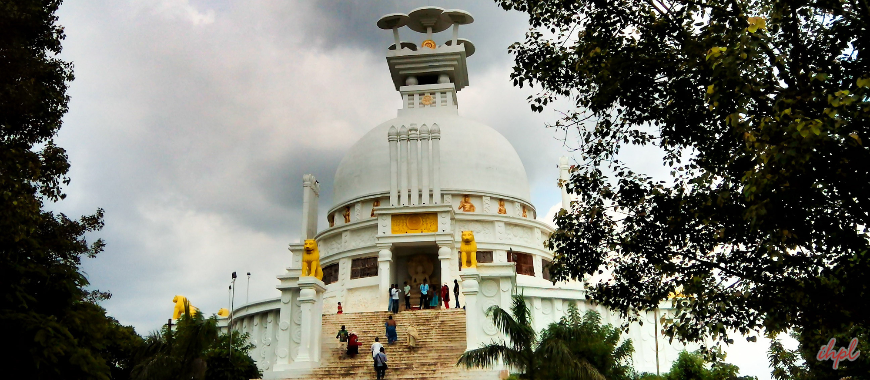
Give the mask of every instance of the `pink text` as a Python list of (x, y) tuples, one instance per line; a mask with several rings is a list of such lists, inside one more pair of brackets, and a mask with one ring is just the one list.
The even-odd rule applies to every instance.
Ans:
[(831, 338), (827, 345), (821, 347), (821, 348), (817, 355), (817, 360), (821, 361), (824, 360), (833, 360), (833, 369), (838, 369), (839, 362), (845, 359), (852, 361), (856, 360), (860, 356), (860, 351), (856, 351), (858, 342), (858, 338), (853, 338), (849, 344), (848, 348), (842, 347), (837, 350), (834, 347), (836, 340), (835, 338)]

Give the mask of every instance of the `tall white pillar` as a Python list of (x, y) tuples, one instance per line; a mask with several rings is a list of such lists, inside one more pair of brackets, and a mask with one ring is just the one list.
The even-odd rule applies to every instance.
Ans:
[(389, 306), (389, 291), (391, 283), (391, 272), (392, 252), (388, 249), (383, 249), (379, 251), (378, 260), (379, 268), (378, 266), (379, 286), (379, 293), (378, 302), (381, 310), (387, 310)]
[(319, 199), (319, 184), (315, 177), (311, 174), (305, 174), (303, 177), (303, 200), (301, 236), (302, 240), (314, 238), (317, 232), (317, 214)]
[(393, 126), (391, 126), (388, 133), (388, 138), (390, 153), (390, 206), (398, 206), (398, 130)]
[(567, 183), (570, 179), (569, 171), (568, 158), (564, 156), (561, 156), (559, 162), (561, 191), (562, 199), (562, 208), (568, 211), (572, 210), (571, 209), (570, 202), (570, 198), (567, 189)]
[(420, 127), (420, 140), (421, 148), (422, 166), (421, 173), (422, 177), (421, 184), (421, 191), (422, 193), (421, 204), (430, 204), (429, 169), (429, 142), (430, 136), (429, 129), (425, 124)]
[(326, 288), (323, 282), (313, 277), (300, 277), (298, 284), (300, 289), (299, 294), (299, 299), (301, 311), (301, 330), (302, 332), (298, 352), (293, 364), (297, 368), (310, 368), (317, 367), (320, 360), (322, 320), (322, 295)]
[(442, 204), (440, 182), (440, 143), (441, 133), (440, 128), (437, 124), (433, 124), (430, 133), (432, 148), (432, 174), (433, 204)]
[(406, 127), (402, 126), (399, 131), (399, 185), (400, 203), (403, 207), (408, 205), (408, 167), (407, 163), (408, 159), (408, 131)]
[(409, 142), (410, 146), (409, 153), (410, 158), (408, 163), (410, 171), (410, 186), (411, 184), (410, 201), (410, 205), (417, 205), (419, 198), (418, 175), (418, 154), (419, 136), (416, 124), (411, 124), (409, 131)]
[(467, 350), (477, 349), (479, 346), (481, 323), (485, 317), (484, 313), (477, 307), (477, 299), (479, 288), (480, 275), (475, 268), (465, 268), (460, 273), (462, 294), (465, 296), (466, 322), (466, 328)]
[(441, 266), (441, 280), (442, 284), (447, 284), (452, 290), (452, 272), (451, 270), (453, 266), (452, 253), (451, 247), (447, 246), (440, 246), (438, 252), (438, 256)]

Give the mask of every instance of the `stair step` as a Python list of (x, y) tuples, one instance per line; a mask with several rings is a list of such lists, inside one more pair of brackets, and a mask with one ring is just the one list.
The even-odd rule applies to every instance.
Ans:
[[(322, 329), (323, 346), (321, 366), (303, 379), (321, 379), (325, 380), (350, 379), (374, 379), (374, 370), (369, 348), (374, 341), (374, 337), (380, 337), (388, 358), (387, 379), (404, 379), (423, 380), (434, 379), (481, 380), (498, 378), (494, 371), (477, 369), (469, 370), (456, 366), (456, 362), (466, 348), (465, 309), (430, 309), (414, 311), (405, 311), (395, 314), (386, 311), (324, 315)], [(361, 338), (360, 354), (353, 358), (345, 358), (343, 344), (338, 342), (334, 337), (342, 324), (350, 331), (354, 331)], [(391, 314), (396, 321), (399, 340), (394, 345), (386, 344), (386, 333), (384, 324)], [(410, 325), (415, 326), (420, 337), (415, 348), (408, 347), (406, 328)]]

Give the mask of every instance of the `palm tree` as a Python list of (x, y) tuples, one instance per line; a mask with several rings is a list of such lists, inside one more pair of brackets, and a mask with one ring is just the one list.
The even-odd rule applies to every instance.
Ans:
[[(542, 346), (545, 342), (555, 341), (562, 342), (567, 346), (573, 357), (589, 372), (595, 371), (606, 379), (617, 380), (633, 378), (634, 370), (630, 364), (633, 351), (632, 340), (626, 339), (620, 345), (621, 331), (609, 324), (602, 325), (600, 314), (594, 311), (588, 311), (581, 317), (576, 305), (572, 303), (568, 307), (568, 314), (557, 323), (551, 324), (541, 335)], [(551, 378), (560, 378), (558, 372), (553, 372)]]
[[(508, 366), (520, 372), (520, 378), (529, 380), (558, 378), (586, 380), (604, 380), (607, 373), (615, 379), (621, 378), (622, 370), (612, 370), (614, 362), (627, 369), (626, 375), (632, 372), (630, 366), (619, 364), (634, 351), (629, 340), (617, 347), (619, 332), (608, 325), (603, 327), (599, 325), (600, 319), (588, 314), (590, 319), (580, 318), (575, 308), (569, 307), (569, 316), (558, 323), (551, 324), (539, 337), (532, 325), (531, 312), (521, 294), (512, 297), (512, 304), (510, 313), (497, 306), (490, 307), (485, 313), (509, 340), (495, 341), (480, 348), (465, 352), (456, 364), (468, 367), (491, 368), (500, 360)], [(603, 350), (614, 357), (610, 360), (602, 360), (601, 355), (586, 356), (589, 352), (599, 354)], [(612, 341), (612, 331), (616, 331), (617, 342)], [(599, 331), (588, 339), (583, 335)], [(608, 340), (602, 340), (601, 336), (607, 336)]]
[(185, 312), (178, 320), (177, 328), (173, 331), (166, 326), (159, 332), (152, 333), (146, 340), (144, 349), (139, 353), (138, 362), (133, 371), (133, 378), (137, 380), (164, 379), (204, 379), (207, 367), (204, 353), (218, 339), (218, 329), (215, 317), (206, 319), (199, 313), (191, 315), (189, 305), (185, 302)]

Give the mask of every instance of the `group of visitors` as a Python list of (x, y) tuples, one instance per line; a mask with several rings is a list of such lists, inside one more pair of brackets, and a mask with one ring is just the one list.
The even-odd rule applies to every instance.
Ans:
[(350, 358), (358, 354), (358, 349), (361, 344), (358, 340), (358, 336), (352, 331), (347, 331), (345, 325), (342, 325), (336, 336), (340, 343), (347, 343), (346, 353)]
[[(376, 337), (371, 349), (374, 367), (376, 373), (377, 379), (384, 379), (387, 366), (387, 359), (385, 349), (380, 342), (379, 337)], [(341, 343), (347, 343), (347, 357), (353, 357), (359, 353), (359, 347), (363, 344), (358, 341), (358, 337), (354, 332), (346, 330), (346, 326), (342, 325), (336, 336)], [(386, 324), (387, 328), (388, 343), (393, 344), (397, 340), (396, 329), (396, 322), (390, 317)]]
[[(442, 301), (445, 309), (450, 309), (450, 287), (445, 283), (440, 289), (440, 302), (438, 291), (430, 291), (430, 286), (425, 278), (419, 287), (420, 293), (420, 309), (427, 309), (437, 307)], [(454, 280), (453, 294), (455, 301), (455, 307), (459, 309), (459, 287), (458, 280)], [(405, 295), (406, 309), (410, 310), (410, 287), (405, 281)], [(394, 313), (398, 311), (398, 301), (396, 301), (395, 309)]]
[[(441, 285), (440, 292), (434, 291), (430, 291), (430, 286), (425, 278), (419, 287), (420, 293), (420, 309), (436, 308), (442, 302), (445, 309), (450, 309), (450, 288), (447, 284)], [(404, 293), (405, 305), (406, 310), (411, 310), (411, 287), (406, 280), (404, 286), (401, 290), (397, 284), (391, 284), (389, 291), (389, 303), (388, 310), (394, 314), (399, 312), (399, 293)], [(455, 302), (455, 308), (460, 308), (459, 299), (459, 285), (457, 280), (454, 280), (453, 295)], [(338, 302), (337, 310), (337, 314), (343, 314), (342, 302)]]
[[(377, 336), (371, 347), (374, 367), (377, 379), (384, 379), (387, 366), (387, 359), (385, 350)], [(347, 344), (346, 351), (347, 356), (352, 357), (359, 353), (359, 348), (362, 344), (357, 335), (352, 331), (348, 331), (343, 324), (335, 337), (340, 341)], [(404, 293), (406, 309), (411, 310), (410, 299), (411, 288), (406, 281), (401, 291), (397, 284), (392, 284), (390, 290), (390, 297), (389, 310), (394, 313), (398, 313), (399, 297), (399, 291)], [(421, 309), (438, 306), (439, 302), (439, 293), (431, 290), (425, 278), (419, 288), (421, 295), (420, 305)], [(396, 321), (391, 314), (385, 323), (386, 335), (388, 344), (395, 344), (398, 339)], [(440, 289), (440, 297), (446, 310), (450, 306), (450, 287), (445, 283)], [(415, 347), (418, 336), (417, 330), (412, 326), (407, 327), (409, 347)], [(459, 286), (458, 281), (454, 279), (453, 293), (456, 308), (460, 307), (458, 299), (459, 293)], [(338, 314), (342, 314), (341, 302), (338, 302)]]
[[(437, 307), (442, 301), (445, 309), (450, 307), (450, 288), (446, 283), (441, 287), (439, 292), (437, 288), (433, 291), (425, 278), (419, 286), (420, 296), (420, 309), (427, 309)], [(411, 310), (411, 287), (406, 280), (401, 290), (397, 284), (391, 284), (389, 291), (389, 302), (388, 311), (394, 313), (398, 313), (400, 299), (399, 294), (404, 292), (405, 310)], [(459, 285), (457, 280), (454, 280), (453, 294), (456, 301), (456, 308), (459, 308), (458, 296), (459, 292)]]

